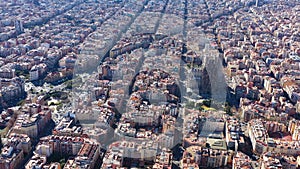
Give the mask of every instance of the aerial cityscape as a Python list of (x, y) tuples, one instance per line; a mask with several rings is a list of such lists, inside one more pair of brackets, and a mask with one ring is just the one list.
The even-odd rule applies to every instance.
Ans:
[(0, 5), (0, 86), (0, 169), (127, 169), (131, 168), (166, 169), (300, 169), (300, 0), (1, 0)]

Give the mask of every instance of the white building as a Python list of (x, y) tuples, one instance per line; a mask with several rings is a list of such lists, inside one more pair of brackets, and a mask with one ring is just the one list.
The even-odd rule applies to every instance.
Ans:
[(37, 67), (35, 66), (33, 66), (29, 73), (30, 73), (30, 81), (34, 81), (39, 79), (39, 72)]

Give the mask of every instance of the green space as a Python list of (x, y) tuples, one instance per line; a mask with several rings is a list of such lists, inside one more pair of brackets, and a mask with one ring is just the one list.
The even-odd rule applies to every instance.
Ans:
[(69, 157), (68, 155), (64, 155), (59, 153), (54, 153), (49, 157), (47, 159), (47, 163), (49, 164), (53, 162), (59, 162), (61, 166), (61, 168), (64, 168), (64, 166)]
[[(185, 105), (186, 108), (191, 109), (202, 111), (216, 111), (216, 109), (212, 107), (211, 108), (211, 104), (212, 100), (211, 99), (207, 99), (205, 100), (201, 101), (203, 102), (198, 103), (191, 101), (187, 102)], [(225, 102), (225, 105), (222, 106), (224, 111), (229, 115), (232, 116), (236, 110), (235, 109), (235, 108), (231, 106), (228, 102)], [(219, 104), (218, 102), (217, 104)]]

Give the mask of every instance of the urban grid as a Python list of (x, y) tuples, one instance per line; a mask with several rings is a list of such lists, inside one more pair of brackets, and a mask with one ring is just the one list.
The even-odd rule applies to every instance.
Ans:
[(300, 0), (1, 0), (0, 7), (0, 169), (159, 169), (300, 169)]

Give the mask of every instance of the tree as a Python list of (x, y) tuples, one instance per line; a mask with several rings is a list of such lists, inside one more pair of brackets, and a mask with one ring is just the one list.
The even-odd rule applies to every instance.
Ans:
[(59, 161), (59, 162), (61, 166), (61, 168), (64, 168), (64, 166), (66, 162), (66, 160), (64, 158)]
[(231, 107), (227, 101), (225, 104), (224, 112), (225, 110), (226, 114), (230, 115), (231, 117), (233, 114), (231, 110)]
[(203, 106), (204, 105), (208, 107), (210, 107), (211, 103), (211, 99), (207, 99), (209, 100), (204, 100), (203, 102)]

